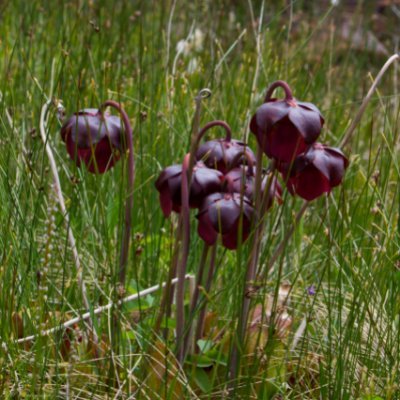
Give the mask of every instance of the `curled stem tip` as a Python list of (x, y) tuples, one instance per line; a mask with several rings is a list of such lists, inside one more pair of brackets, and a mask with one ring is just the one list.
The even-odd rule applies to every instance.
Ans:
[(277, 81), (272, 83), (268, 88), (265, 97), (264, 102), (270, 101), (273, 93), (276, 88), (280, 87), (284, 90), (285, 94), (285, 100), (288, 101), (293, 100), (293, 95), (290, 87), (285, 81), (279, 80)]
[(211, 97), (212, 95), (212, 94), (211, 90), (207, 88), (204, 88), (199, 91), (197, 97), (195, 98), (202, 99), (206, 99)]

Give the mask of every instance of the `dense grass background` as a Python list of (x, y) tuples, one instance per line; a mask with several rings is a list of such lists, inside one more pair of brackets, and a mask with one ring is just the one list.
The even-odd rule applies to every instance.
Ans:
[[(212, 381), (190, 368), (186, 371), (189, 382), (179, 395), (167, 390), (169, 385), (153, 385), (148, 360), (154, 346), (148, 341), (159, 298), (159, 293), (114, 312), (120, 323), (114, 330), (111, 312), (94, 321), (102, 342), (99, 362), (94, 359), (84, 325), (77, 325), (68, 348), (64, 332), (16, 346), (15, 339), (58, 324), (84, 311), (62, 215), (53, 193), (51, 176), (43, 144), (38, 134), (40, 110), (54, 84), (54, 96), (63, 101), (67, 114), (86, 107), (97, 107), (108, 97), (122, 102), (133, 123), (137, 168), (128, 293), (165, 281), (172, 250), (174, 221), (163, 219), (154, 182), (162, 167), (180, 162), (189, 146), (195, 95), (203, 86), (212, 89), (212, 98), (203, 101), (202, 124), (214, 119), (226, 119), (238, 138), (245, 138), (255, 149), (255, 140), (248, 132), (249, 118), (261, 101), (267, 85), (278, 78), (290, 82), (297, 98), (317, 104), (327, 119), (321, 140), (336, 146), (358, 108), (370, 83), (387, 57), (366, 46), (357, 46), (342, 34), (343, 21), (357, 22), (365, 34), (371, 29), (371, 2), (360, 2), (357, 10), (299, 1), (250, 2), (165, 0), (161, 1), (18, 1), (1, 3), (0, 46), (1, 61), (0, 144), (0, 338), (0, 393), (6, 398), (223, 398), (227, 376)], [(400, 344), (399, 171), (398, 140), (399, 125), (398, 66), (389, 70), (346, 151), (351, 161), (343, 186), (330, 195), (312, 203), (278, 263), (264, 276), (261, 293), (275, 294), (284, 281), (291, 285), (289, 313), (294, 323), (279, 350), (268, 355), (283, 370), (264, 376), (284, 398), (379, 399), (400, 399)], [(54, 112), (49, 120), (49, 141), (55, 153), (72, 228), (75, 235), (92, 306), (104, 304), (116, 297), (119, 246), (117, 238), (122, 222), (126, 175), (123, 162), (101, 177), (75, 167), (67, 155), (59, 134), (60, 125)], [(235, 326), (244, 278), (246, 247), (241, 257), (219, 249), (217, 257), (219, 271), (210, 296), (210, 308), (217, 313), (219, 322), (229, 332)], [(271, 254), (289, 228), (302, 201), (287, 196), (283, 208), (276, 205), (269, 214), (260, 263), (266, 265)], [(257, 398), (251, 367), (242, 371), (240, 398)], [(202, 248), (194, 222), (188, 270), (195, 272)], [(188, 54), (178, 54), (177, 43), (197, 30), (202, 32), (202, 44), (192, 41)], [(383, 39), (391, 54), (394, 43), (388, 34)], [(317, 294), (309, 296), (307, 288), (313, 284)], [(218, 137), (218, 128), (208, 137)]]

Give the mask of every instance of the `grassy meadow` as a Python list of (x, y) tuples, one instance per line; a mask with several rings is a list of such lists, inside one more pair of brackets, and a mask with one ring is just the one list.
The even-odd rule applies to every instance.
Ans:
[[(400, 399), (400, 249), (399, 62), (389, 67), (344, 152), (351, 161), (342, 185), (311, 203), (288, 241), (284, 239), (303, 203), (285, 190), (281, 207), (276, 202), (268, 213), (259, 258), (257, 289), (252, 300), (275, 315), (280, 307), (288, 321), (280, 333), (268, 328), (251, 341), (243, 352), (238, 376), (230, 382), (229, 357), (241, 306), (249, 247), (247, 241), (236, 253), (218, 246), (215, 255), (217, 271), (210, 291), (200, 290), (203, 304), (207, 300), (207, 336), (199, 342), (200, 354), (190, 355), (181, 369), (174, 358), (174, 340), (164, 341), (153, 332), (161, 297), (161, 290), (93, 316), (93, 309), (165, 281), (173, 254), (177, 216), (163, 217), (154, 183), (164, 166), (180, 163), (189, 149), (197, 92), (207, 87), (213, 94), (202, 102), (200, 126), (216, 118), (229, 122), (235, 138), (247, 141), (255, 151), (256, 139), (249, 131), (249, 122), (270, 83), (281, 78), (291, 84), (296, 98), (317, 104), (326, 119), (320, 140), (338, 146), (381, 66), (395, 50), (396, 16), (387, 9), (383, 35), (376, 31), (373, 1), (359, 1), (355, 8), (318, 1), (260, 1), (106, 0), (6, 1), (0, 3), (0, 389), (3, 399), (274, 399)], [(132, 230), (125, 292), (118, 287), (119, 252), (127, 191), (126, 162), (120, 162), (105, 175), (90, 174), (85, 167), (78, 168), (69, 157), (60, 136), (60, 113), (51, 106), (45, 126), (46, 140), (53, 150), (68, 215), (68, 227), (55, 195), (51, 168), (40, 133), (41, 109), (48, 100), (63, 101), (66, 117), (83, 108), (95, 108), (108, 98), (122, 103), (133, 125), (136, 168)], [(188, 273), (196, 274), (203, 248), (192, 211)], [(39, 332), (55, 327), (90, 310), (99, 342), (95, 344), (87, 324), (80, 322), (42, 337)], [(90, 309), (84, 306), (76, 266), (68, 239), (68, 228), (75, 237)], [(372, 33), (377, 42), (360, 43), (344, 32), (344, 24), (365, 36)], [(268, 262), (283, 239), (284, 250), (272, 266)], [(161, 325), (172, 332), (175, 324), (174, 314)], [(206, 138), (216, 138), (223, 130), (215, 127)], [(21, 344), (16, 340), (32, 335), (38, 336)], [(186, 303), (190, 302), (190, 288), (187, 284)]]

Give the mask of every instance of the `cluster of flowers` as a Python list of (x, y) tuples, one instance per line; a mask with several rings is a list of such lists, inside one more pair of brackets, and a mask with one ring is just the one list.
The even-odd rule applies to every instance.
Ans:
[[(261, 179), (261, 197), (266, 198), (265, 212), (272, 204), (274, 198), (281, 199), (282, 189), (273, 170), (278, 170), (289, 192), (310, 201), (330, 191), (341, 182), (349, 162), (340, 150), (317, 142), (324, 122), (322, 115), (316, 106), (310, 103), (297, 101), (292, 95), (290, 87), (284, 81), (277, 81), (271, 85), (267, 92), (264, 104), (258, 108), (250, 123), (250, 130), (256, 136), (259, 147), (271, 161), (270, 169)], [(257, 168), (262, 168), (261, 161), (258, 166), (253, 152), (245, 143), (231, 138), (231, 129), (225, 121), (212, 121), (205, 126), (198, 135), (199, 140), (211, 127), (222, 126), (226, 131), (226, 137), (209, 141), (199, 147), (195, 155), (195, 162), (192, 172), (189, 193), (189, 207), (198, 209), (198, 234), (209, 245), (214, 244), (220, 234), (224, 246), (229, 249), (236, 249), (239, 243), (247, 239), (255, 213), (254, 206), (256, 172)], [(104, 173), (115, 165), (125, 148), (125, 143), (120, 118), (100, 109), (85, 109), (73, 115), (62, 127), (61, 134), (71, 158), (80, 166), (83, 161), (91, 173)], [(160, 194), (160, 202), (164, 215), (168, 218), (172, 211), (179, 213), (181, 208), (182, 165), (172, 165), (162, 171), (155, 184)], [(285, 90), (285, 98), (280, 100), (270, 96), (278, 86)], [(268, 195), (264, 196), (264, 191), (268, 191)]]
[[(345, 170), (348, 165), (348, 160), (340, 150), (316, 142), (321, 132), (324, 120), (318, 108), (312, 103), (296, 101), (293, 97), (290, 88), (286, 82), (278, 81), (271, 85), (266, 95), (265, 102), (256, 112), (251, 121), (250, 128), (255, 135), (259, 145), (267, 156), (276, 162), (276, 167), (280, 171), (290, 193), (295, 194), (309, 201), (313, 200), (325, 193), (329, 193), (332, 189), (340, 184), (343, 178)], [(273, 90), (280, 85), (285, 91), (285, 99), (281, 100), (271, 97)]]
[[(189, 206), (199, 210), (197, 217), (199, 221), (198, 228), (199, 235), (207, 244), (213, 245), (220, 234), (223, 246), (229, 249), (235, 249), (238, 245), (238, 231), (242, 232), (241, 240), (245, 242), (250, 232), (252, 219), (254, 215), (253, 205), (255, 180), (255, 157), (253, 151), (242, 142), (231, 138), (231, 129), (225, 121), (212, 121), (205, 126), (198, 135), (201, 136), (209, 129), (214, 126), (223, 126), (226, 131), (226, 137), (208, 141), (199, 147), (195, 155), (195, 164), (192, 172), (189, 196)], [(163, 212), (167, 218), (172, 211), (181, 212), (182, 165), (172, 165), (162, 171), (155, 184), (160, 194), (160, 201)], [(280, 196), (281, 188), (275, 179), (269, 190), (269, 207), (271, 206), (274, 196)], [(266, 189), (266, 178), (262, 187)]]
[[(275, 168), (279, 171), (290, 193), (310, 201), (322, 195), (341, 183), (348, 161), (341, 151), (316, 142), (325, 120), (315, 105), (295, 100), (288, 85), (282, 81), (278, 81), (270, 86), (264, 103), (251, 119), (250, 130), (256, 136), (259, 147), (271, 160), (271, 166), (261, 179), (261, 198), (266, 198), (262, 211), (267, 211), (272, 205), (274, 198), (281, 200), (282, 188), (274, 172)], [(209, 245), (214, 244), (220, 234), (223, 246), (229, 249), (236, 249), (239, 243), (246, 240), (251, 230), (251, 222), (255, 215), (254, 205), (256, 173), (256, 168), (262, 168), (261, 162), (257, 165), (253, 151), (244, 143), (231, 138), (231, 130), (228, 124), (222, 121), (214, 121), (207, 124), (198, 134), (200, 139), (209, 128), (217, 125), (224, 127), (227, 133), (225, 138), (208, 141), (199, 147), (195, 155), (195, 164), (192, 172), (189, 193), (189, 206), (198, 210), (198, 235)], [(179, 213), (181, 209), (183, 165), (172, 165), (162, 171), (155, 184), (160, 196), (161, 207), (166, 218), (174, 211)], [(279, 86), (285, 90), (286, 97), (282, 100), (271, 98), (272, 92)]]
[[(330, 191), (342, 181), (348, 161), (340, 150), (317, 142), (325, 120), (315, 105), (298, 101), (293, 97), (290, 87), (284, 81), (277, 81), (268, 88), (264, 103), (257, 110), (250, 123), (250, 130), (256, 137), (258, 146), (256, 157), (247, 144), (231, 138), (231, 129), (225, 121), (213, 121), (205, 125), (194, 138), (191, 152), (185, 156), (181, 165), (172, 165), (162, 171), (155, 184), (159, 192), (162, 211), (167, 218), (173, 211), (181, 214), (180, 221), (182, 229), (182, 255), (176, 265), (171, 264), (170, 277), (174, 274), (178, 277), (177, 290), (176, 345), (178, 361), (183, 362), (190, 341), (191, 329), (185, 334), (184, 280), (189, 250), (190, 235), (189, 208), (198, 209), (198, 233), (208, 246), (214, 245), (220, 236), (223, 247), (233, 250), (246, 241), (257, 222), (272, 205), (274, 200), (282, 201), (282, 187), (278, 180), (279, 176), (291, 194), (310, 201)], [(86, 109), (75, 114), (62, 126), (61, 135), (68, 152), (77, 165), (85, 164), (91, 173), (104, 173), (114, 166), (124, 153), (128, 155), (128, 195), (126, 200), (124, 233), (121, 249), (119, 279), (124, 285), (131, 227), (131, 210), (133, 206), (134, 166), (132, 130), (128, 116), (118, 103), (108, 100), (98, 109)], [(255, 238), (245, 280), (251, 282), (255, 279), (258, 245), (258, 239), (261, 234), (262, 223), (255, 231)], [(198, 147), (200, 140), (209, 129), (217, 126), (224, 127), (227, 137), (208, 141)], [(246, 326), (250, 298), (243, 296), (241, 326)], [(285, 91), (285, 99), (272, 98), (273, 91), (279, 86)], [(121, 119), (104, 111), (109, 105), (119, 112), (124, 126), (122, 130)], [(262, 166), (263, 153), (270, 159), (269, 167), (265, 171)], [(193, 295), (191, 307), (192, 313), (197, 304), (198, 295)], [(163, 299), (169, 298), (168, 282)], [(199, 269), (197, 280), (201, 281), (202, 269)], [(236, 359), (236, 346), (232, 353), (232, 360)], [(160, 307), (162, 316), (165, 308), (165, 304)], [(198, 323), (201, 328), (203, 322), (200, 318)]]

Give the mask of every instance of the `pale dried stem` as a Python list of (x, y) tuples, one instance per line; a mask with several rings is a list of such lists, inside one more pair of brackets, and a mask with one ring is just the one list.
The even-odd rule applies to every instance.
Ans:
[[(103, 306), (97, 308), (93, 310), (93, 315), (98, 315), (105, 311), (109, 310), (115, 306), (120, 306), (131, 301), (133, 301), (146, 296), (158, 290), (162, 287), (165, 287), (166, 283), (164, 282), (160, 285), (156, 285), (132, 295), (126, 297), (116, 302), (111, 302)], [(68, 328), (82, 321), (88, 320), (92, 317), (90, 312), (85, 313), (72, 319), (71, 319), (60, 325), (47, 330), (42, 331), (37, 335), (33, 335), (23, 338), (19, 339), (14, 342), (18, 343), (23, 343), (31, 341), (38, 337), (47, 336), (60, 330)], [(193, 279), (193, 275), (189, 274), (185, 276), (185, 280), (189, 279)], [(178, 280), (177, 277), (171, 281), (172, 286), (176, 284)]]
[[(66, 225), (68, 241), (72, 250), (74, 262), (76, 267), (78, 284), (80, 288), (83, 301), (86, 309), (90, 309), (90, 304), (88, 300), (86, 286), (83, 277), (83, 269), (80, 260), (74, 236), (70, 224), (69, 216), (67, 211), (58, 173), (56, 162), (50, 145), (46, 131), (46, 116), (52, 104), (52, 100), (48, 100), (43, 106), (41, 110), (40, 121), (40, 135), (45, 147), (46, 153), (48, 157), (53, 177), (53, 188), (55, 193)], [(93, 334), (93, 339), (96, 344), (98, 343), (98, 337), (92, 322), (89, 316), (88, 320), (90, 328)]]
[(382, 78), (391, 64), (400, 59), (400, 54), (394, 54), (388, 59), (379, 72), (377, 76), (373, 82), (358, 111), (356, 115), (351, 124), (345, 133), (343, 138), (340, 144), (340, 147), (345, 147), (349, 142), (352, 137), (353, 133), (360, 121), (371, 98), (379, 84)]

